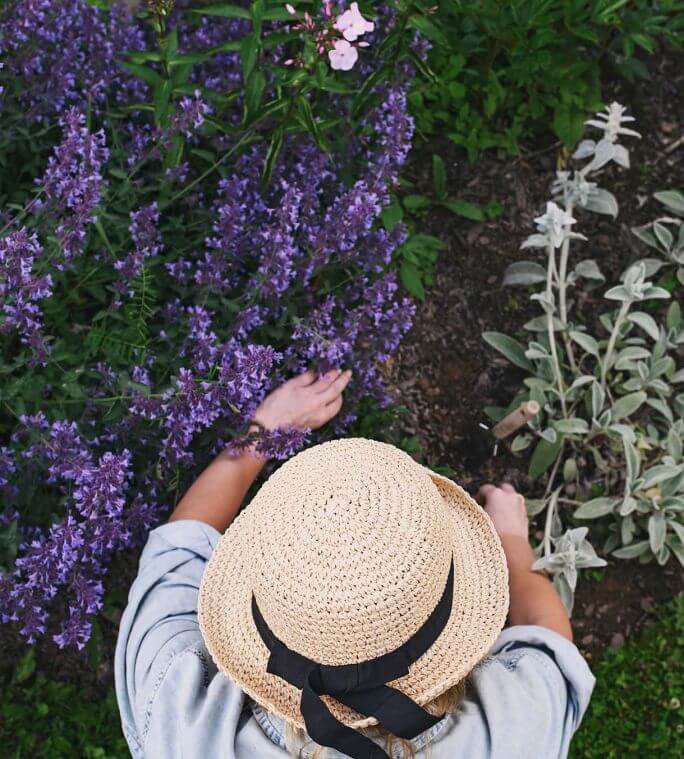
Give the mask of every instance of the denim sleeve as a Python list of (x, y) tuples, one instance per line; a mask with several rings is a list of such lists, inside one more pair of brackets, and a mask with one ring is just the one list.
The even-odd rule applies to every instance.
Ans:
[(473, 680), (478, 706), (487, 728), (491, 755), (505, 757), (567, 757), (571, 739), (588, 707), (595, 680), (585, 660), (571, 642), (550, 630), (534, 626), (515, 626), (504, 630), (493, 647), (490, 656), (474, 673)]
[[(233, 709), (236, 722), (241, 708), (242, 693), (225, 677), (216, 678), (217, 671), (202, 640), (197, 618), (198, 591), (204, 567), (221, 535), (211, 526), (197, 521), (178, 521), (166, 524), (151, 532), (140, 559), (138, 575), (130, 590), (128, 604), (121, 621), (115, 659), (115, 681), (124, 732), (134, 757), (162, 755), (168, 757), (184, 755), (182, 746), (177, 743), (180, 735), (182, 742), (198, 732), (183, 726), (185, 720), (194, 719), (197, 727), (214, 712), (213, 704), (219, 705)], [(227, 718), (223, 726), (228, 729), (232, 720)]]

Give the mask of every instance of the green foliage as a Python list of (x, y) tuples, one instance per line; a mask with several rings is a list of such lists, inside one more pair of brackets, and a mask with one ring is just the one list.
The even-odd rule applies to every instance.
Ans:
[(130, 756), (121, 731), (119, 714), (113, 689), (107, 689), (99, 699), (86, 696), (81, 688), (71, 684), (49, 680), (44, 675), (35, 673), (36, 666), (33, 651), (29, 650), (18, 662), (13, 672), (0, 672), (0, 742), (5, 759), (74, 759), (125, 759)]
[(422, 72), (409, 96), (419, 131), (425, 134), (441, 132), (466, 149), (472, 159), (482, 150), (497, 148), (514, 155), (521, 140), (552, 125), (553, 132), (565, 145), (573, 145), (581, 136), (586, 115), (602, 105), (601, 82), (608, 69), (630, 80), (647, 77), (647, 69), (636, 53), (652, 53), (664, 38), (679, 46), (684, 26), (680, 3), (675, 0), (514, 0), (504, 3), (494, 0), (440, 0), (431, 24), (440, 34), (420, 29), (434, 43), (428, 58), (429, 76)]
[(616, 759), (661, 757), (667, 759), (684, 755), (684, 709), (681, 704), (684, 691), (684, 671), (681, 665), (684, 655), (684, 596), (680, 596), (672, 603), (659, 610), (655, 625), (639, 640), (631, 641), (617, 650), (609, 650), (593, 668), (597, 684), (588, 712), (571, 746), (570, 759)]

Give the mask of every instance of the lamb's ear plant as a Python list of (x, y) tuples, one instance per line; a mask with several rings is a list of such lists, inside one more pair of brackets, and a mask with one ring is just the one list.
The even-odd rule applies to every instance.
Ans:
[(631, 228), (635, 235), (649, 246), (655, 249), (661, 256), (650, 265), (660, 268), (667, 265), (674, 265), (677, 279), (680, 284), (684, 284), (684, 193), (674, 190), (669, 190), (655, 193), (654, 197), (664, 206), (666, 214), (643, 226)]
[(684, 240), (684, 196), (675, 191), (655, 194), (671, 215), (635, 230), (636, 235), (659, 253), (659, 258), (643, 258), (629, 264), (615, 283), (608, 283), (598, 261), (587, 257), (571, 263), (571, 247), (583, 245), (587, 238), (576, 230), (576, 216), (587, 211), (616, 217), (619, 208), (615, 196), (592, 180), (610, 163), (629, 168), (629, 152), (620, 139), (640, 136), (626, 125), (634, 120), (615, 102), (586, 124), (600, 131), (599, 140), (583, 139), (572, 158), (587, 161), (580, 169), (557, 172), (545, 213), (534, 220), (538, 230), (524, 241), (521, 248), (544, 248), (547, 266), (530, 260), (513, 263), (504, 276), (504, 285), (544, 285), (541, 290), (531, 295), (543, 312), (523, 325), (530, 335), (526, 345), (499, 333), (484, 333), (485, 340), (528, 374), (523, 387), (507, 409), (489, 409), (495, 419), (526, 399), (537, 400), (543, 411), (512, 442), (513, 452), (530, 451), (530, 476), (547, 478), (544, 496), (527, 504), (531, 515), (545, 513), (544, 537), (537, 551), (541, 555), (535, 566), (551, 573), (567, 607), (571, 610), (578, 569), (604, 565), (587, 539), (585, 520), (601, 519), (592, 537), (602, 536), (604, 554), (665, 564), (673, 554), (684, 564), (684, 465), (682, 456), (684, 396), (680, 389), (684, 374), (675, 361), (684, 339), (684, 323), (677, 299), (667, 305), (678, 279), (656, 280), (673, 264), (682, 283)]

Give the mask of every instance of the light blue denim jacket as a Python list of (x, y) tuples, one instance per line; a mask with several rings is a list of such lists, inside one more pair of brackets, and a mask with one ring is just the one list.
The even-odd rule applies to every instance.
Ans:
[[(283, 721), (252, 703), (232, 680), (218, 672), (203, 642), (197, 620), (198, 589), (205, 566), (221, 534), (202, 522), (176, 521), (152, 530), (140, 560), (139, 573), (129, 593), (129, 602), (121, 622), (115, 662), (116, 689), (124, 733), (134, 759), (287, 759)], [(465, 703), (456, 715), (449, 715), (412, 742), (419, 759), (486, 759), (553, 759), (566, 756), (571, 738), (587, 707), (595, 680), (575, 645), (551, 631), (530, 625), (504, 629), (485, 661), (475, 669)], [(309, 759), (314, 751), (305, 746), (299, 756)], [(401, 749), (396, 749), (392, 759), (402, 759)], [(339, 757), (338, 752), (328, 751), (327, 758)]]

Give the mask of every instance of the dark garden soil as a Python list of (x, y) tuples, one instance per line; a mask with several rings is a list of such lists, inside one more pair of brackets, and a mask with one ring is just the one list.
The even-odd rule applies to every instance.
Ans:
[[(413, 330), (386, 369), (399, 401), (408, 408), (401, 421), (403, 433), (417, 436), (429, 465), (451, 467), (456, 478), (473, 492), (483, 481), (510, 481), (529, 496), (539, 493), (539, 485), (526, 477), (526, 462), (510, 454), (503, 445), (493, 458), (491, 441), (478, 425), (486, 421), (485, 406), (507, 404), (519, 385), (521, 375), (483, 343), (481, 333), (490, 329), (514, 334), (535, 310), (523, 290), (502, 289), (500, 284), (505, 267), (522, 257), (518, 245), (533, 229), (533, 219), (544, 208), (558, 154), (557, 144), (529, 144), (520, 158), (503, 160), (488, 155), (471, 165), (456, 146), (445, 140), (416, 146), (406, 175), (421, 193), (430, 194), (431, 153), (439, 153), (447, 164), (450, 196), (484, 204), (495, 198), (503, 205), (503, 216), (491, 222), (475, 223), (436, 209), (419, 221), (420, 231), (438, 236), (445, 244), (426, 302), (419, 306)], [(654, 65), (652, 81), (642, 85), (616, 87), (611, 97), (628, 106), (644, 139), (631, 142), (633, 167), (628, 171), (610, 171), (601, 183), (615, 193), (621, 206), (617, 221), (589, 214), (581, 219), (582, 231), (589, 237), (581, 256), (597, 258), (606, 273), (621, 271), (640, 251), (628, 227), (651, 220), (658, 208), (651, 198), (653, 191), (684, 185), (684, 57), (672, 53)], [(653, 605), (670, 598), (682, 589), (682, 573), (672, 564), (665, 569), (633, 563), (616, 563), (589, 579), (583, 579), (578, 590), (574, 623), (578, 642), (591, 657), (637, 633), (648, 622)], [(117, 624), (137, 562), (137, 552), (118, 557), (107, 578), (109, 606), (98, 619), (95, 635), (84, 651), (58, 651), (47, 637), (36, 646), (37, 669), (50, 677), (79, 683), (86, 698), (111, 685)], [(11, 667), (26, 652), (26, 645), (10, 627), (0, 624), (0, 668)]]
[[(495, 198), (504, 206), (501, 218), (477, 224), (457, 217), (446, 210), (434, 208), (419, 223), (420, 231), (439, 237), (446, 245), (439, 259), (434, 283), (416, 314), (415, 326), (393, 360), (389, 371), (400, 402), (408, 408), (402, 424), (404, 433), (417, 436), (429, 465), (451, 467), (456, 478), (473, 493), (484, 481), (508, 481), (530, 496), (539, 495), (543, 483), (529, 481), (526, 460), (512, 455), (503, 444), (494, 457), (492, 440), (478, 425), (489, 422), (484, 410), (487, 406), (506, 406), (519, 387), (522, 374), (483, 342), (481, 332), (492, 330), (520, 336), (522, 323), (539, 312), (525, 289), (501, 288), (504, 269), (513, 261), (532, 258), (535, 251), (519, 251), (520, 243), (534, 230), (533, 219), (543, 211), (560, 154), (558, 145), (535, 145), (517, 158), (503, 161), (489, 155), (470, 165), (460, 149), (445, 139), (415, 148), (407, 173), (417, 193), (431, 194), (431, 154), (438, 153), (447, 165), (449, 196), (483, 204)], [(633, 156), (630, 170), (606, 170), (599, 183), (616, 194), (621, 209), (617, 219), (584, 213), (578, 225), (590, 241), (575, 248), (577, 258), (595, 258), (608, 278), (622, 271), (632, 259), (644, 254), (629, 227), (649, 221), (660, 212), (652, 196), (655, 191), (684, 186), (684, 60), (676, 53), (655, 63), (651, 82), (613, 88), (606, 100), (619, 100), (636, 118), (635, 128), (643, 134), (643, 140), (627, 140)], [(578, 642), (593, 655), (611, 645), (618, 645), (641, 628), (653, 603), (670, 598), (684, 588), (680, 566), (665, 568), (614, 561), (602, 574), (602, 581), (580, 581), (574, 616)], [(589, 298), (581, 307), (589, 313), (593, 305)]]

